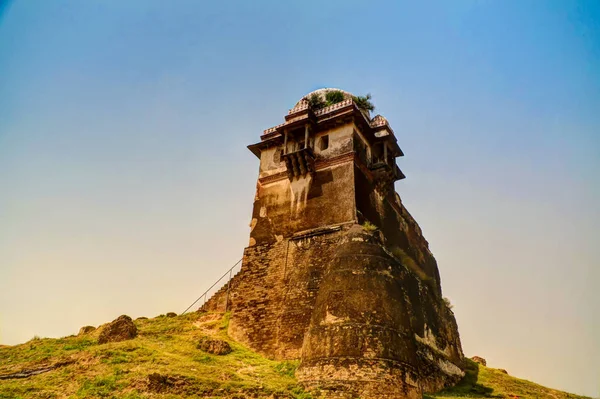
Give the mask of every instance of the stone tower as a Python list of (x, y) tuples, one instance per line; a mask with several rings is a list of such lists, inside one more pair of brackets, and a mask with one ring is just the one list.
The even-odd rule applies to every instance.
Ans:
[[(264, 131), (260, 141), (248, 148), (261, 160), (252, 217), (249, 247), (245, 249), (241, 271), (232, 279), (227, 300), (225, 290), (218, 291), (201, 310), (232, 311), (228, 333), (235, 339), (272, 358), (302, 360), (296, 376), (309, 388), (318, 388), (325, 397), (348, 398), (420, 398), (423, 392), (433, 392), (463, 377), (463, 356), (455, 317), (443, 300), (437, 264), (420, 229), (395, 192), (393, 183), (405, 177), (396, 164), (396, 158), (403, 155), (393, 131), (384, 117), (370, 115), (350, 93), (332, 89), (320, 89), (302, 98), (285, 117), (285, 122)], [(326, 98), (336, 98), (328, 104)]]

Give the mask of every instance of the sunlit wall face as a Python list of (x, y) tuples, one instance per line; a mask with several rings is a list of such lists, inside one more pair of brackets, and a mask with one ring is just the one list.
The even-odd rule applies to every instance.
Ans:
[(135, 317), (182, 310), (239, 258), (247, 241), (258, 163), (245, 146), (256, 141), (262, 130), (278, 123), (301, 96), (321, 86), (339, 87), (357, 94), (372, 93), (377, 110), (391, 122), (406, 156), (399, 161), (408, 178), (395, 185), (406, 206), (419, 222), (439, 263), (444, 293), (454, 305), (466, 354), (484, 356), (491, 365), (551, 387), (597, 396), (600, 352), (599, 246), (600, 204), (600, 60), (599, 5), (594, 2), (461, 2), (426, 4), (407, 2), (303, 2), (293, 5), (283, 2), (177, 2), (176, 6), (159, 1), (129, 2), (5, 2), (0, 21), (0, 344), (16, 344), (37, 335), (55, 337), (75, 333), (81, 325), (100, 324), (124, 313)]

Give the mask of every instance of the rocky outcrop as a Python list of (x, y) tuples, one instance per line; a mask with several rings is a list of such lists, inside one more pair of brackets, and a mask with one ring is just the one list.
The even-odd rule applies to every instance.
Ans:
[(230, 345), (225, 341), (214, 338), (204, 337), (200, 339), (197, 348), (203, 351), (211, 354), (220, 355), (225, 355), (231, 353), (232, 349)]
[(96, 327), (92, 326), (84, 326), (82, 327), (81, 327), (78, 333), (78, 335), (82, 335), (90, 333), (96, 330)]
[(481, 357), (477, 356), (474, 356), (470, 359), (476, 363), (480, 364), (484, 366), (487, 366), (487, 363), (485, 359)]
[(137, 335), (137, 328), (131, 318), (126, 315), (122, 315), (107, 325), (103, 326), (99, 336), (98, 343), (101, 344), (109, 342), (119, 342), (135, 338)]
[(60, 367), (66, 366), (74, 363), (74, 360), (66, 360), (49, 365), (28, 369), (24, 369), (20, 371), (15, 373), (5, 374), (0, 375), (0, 380), (18, 379), (22, 379), (27, 378), (54, 370)]

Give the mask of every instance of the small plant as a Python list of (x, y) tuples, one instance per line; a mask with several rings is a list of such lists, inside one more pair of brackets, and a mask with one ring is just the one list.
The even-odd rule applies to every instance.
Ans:
[(336, 90), (331, 90), (333, 91), (328, 91), (325, 96), (325, 98), (327, 106), (328, 106), (344, 101), (344, 94), (342, 91)]
[(371, 101), (371, 94), (367, 94), (364, 96), (353, 96), (353, 101), (355, 102), (359, 109), (365, 110), (368, 111), (374, 111), (375, 107)]
[(366, 220), (362, 225), (363, 230), (369, 232), (373, 232), (373, 231), (377, 230), (377, 226)]
[[(313, 93), (305, 99), (313, 110), (318, 110), (341, 102), (346, 99), (346, 94), (340, 90), (330, 90), (325, 93), (324, 98), (319, 94)], [(371, 94), (367, 94), (364, 96), (351, 96), (358, 108), (364, 111), (372, 111), (376, 108), (371, 101)]]
[(323, 109), (321, 108), (327, 107), (345, 100), (345, 95), (343, 91), (337, 90), (333, 90), (325, 92), (325, 100), (320, 95), (316, 93), (312, 93), (306, 100), (308, 101), (310, 107), (314, 110)]
[(313, 93), (307, 100), (309, 104), (309, 105), (312, 109), (317, 110), (322, 108), (326, 106), (326, 104), (321, 98), (319, 94), (315, 93)]
[(443, 300), (445, 304), (448, 309), (452, 310), (454, 306), (447, 297), (444, 297)]

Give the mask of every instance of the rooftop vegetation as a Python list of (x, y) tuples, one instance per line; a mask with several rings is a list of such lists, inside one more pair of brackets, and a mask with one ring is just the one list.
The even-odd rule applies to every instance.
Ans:
[[(339, 90), (332, 90), (327, 92), (326, 92), (324, 100), (318, 93), (312, 93), (307, 99), (310, 107), (314, 110), (321, 109), (335, 104), (345, 100), (345, 93)], [(369, 94), (363, 96), (352, 96), (353, 101), (355, 102), (359, 109), (367, 111), (372, 111), (376, 108), (371, 101), (371, 95)]]
[(371, 94), (367, 94), (364, 96), (353, 96), (353, 100), (359, 108), (365, 110), (370, 111), (374, 111), (375, 107), (371, 101)]

